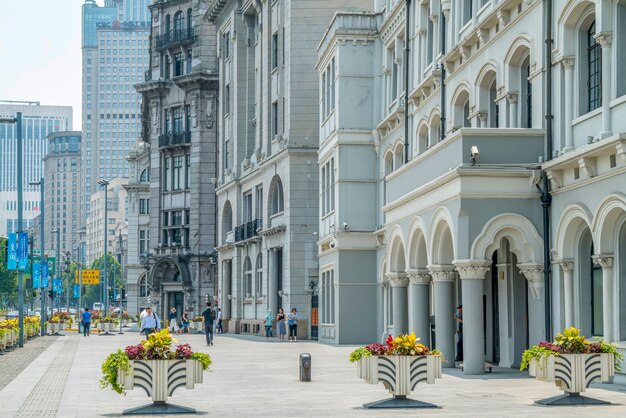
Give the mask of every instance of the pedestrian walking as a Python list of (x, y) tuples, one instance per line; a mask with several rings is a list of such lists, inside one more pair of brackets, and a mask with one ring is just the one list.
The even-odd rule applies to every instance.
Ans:
[(154, 311), (153, 312), (151, 307), (146, 307), (146, 315), (141, 319), (140, 333), (147, 336), (151, 334), (160, 330), (160, 320)]
[(176, 310), (173, 306), (170, 311), (168, 315), (168, 328), (171, 333), (179, 334), (179, 329), (177, 315)]
[(457, 332), (458, 337), (457, 344), (457, 351), (455, 361), (463, 361), (463, 322), (462, 305), (457, 306), (457, 311), (454, 316), (454, 317), (457, 322), (458, 329)]
[(270, 309), (268, 309), (265, 316), (265, 325), (266, 341), (271, 341), (272, 335), (272, 322), (273, 318), (272, 317), (272, 313)]
[(181, 321), (182, 323), (182, 327), (180, 333), (181, 334), (185, 333), (185, 329), (188, 334), (192, 333), (190, 331), (190, 322), (189, 317), (187, 312), (185, 312), (182, 317)]
[(207, 308), (203, 312), (202, 314), (204, 322), (205, 334), (206, 338), (207, 346), (213, 346), (213, 330), (215, 318), (215, 313), (211, 306), (211, 302), (206, 303)]
[(297, 320), (298, 320), (296, 308), (293, 308), (288, 316), (289, 336), (289, 340), (292, 341), (296, 341), (297, 331)]
[(217, 320), (217, 332), (218, 334), (222, 334), (223, 332), (223, 314), (220, 307), (219, 309), (218, 307)]
[(88, 308), (84, 308), (84, 312), (81, 315), (81, 324), (83, 328), (83, 332), (84, 336), (85, 337), (90, 335), (90, 328), (91, 318), (92, 314), (90, 313)]
[(284, 311), (281, 307), (279, 310), (276, 318), (277, 324), (276, 329), (277, 327), (277, 334), (280, 342), (281, 341), (285, 341), (286, 329), (285, 321), (286, 317), (285, 316)]

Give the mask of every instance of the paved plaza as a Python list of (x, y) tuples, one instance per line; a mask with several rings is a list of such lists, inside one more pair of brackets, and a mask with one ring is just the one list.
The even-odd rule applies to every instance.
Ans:
[[(492, 374), (476, 377), (463, 376), (459, 370), (445, 371), (443, 378), (433, 385), (420, 384), (412, 397), (439, 405), (441, 409), (414, 411), (398, 410), (384, 411), (363, 409), (363, 403), (384, 399), (389, 396), (382, 385), (369, 385), (356, 378), (355, 366), (348, 363), (347, 358), (352, 347), (334, 347), (311, 342), (283, 343), (268, 343), (261, 339), (235, 336), (217, 336), (214, 347), (206, 347), (203, 335), (185, 335), (178, 338), (179, 342), (189, 342), (196, 350), (210, 353), (213, 360), (212, 370), (204, 375), (204, 383), (191, 390), (180, 389), (169, 399), (171, 403), (197, 408), (199, 415), (221, 417), (318, 417), (351, 416), (376, 417), (410, 415), (433, 417), (544, 417), (567, 416), (626, 417), (626, 387), (607, 385), (609, 391), (594, 386), (587, 395), (619, 404), (605, 407), (567, 407), (551, 408), (534, 405), (534, 400), (560, 394), (554, 385), (535, 381), (523, 373), (507, 369), (496, 369)], [(40, 338), (28, 344), (43, 346), (48, 340), (51, 344), (8, 384), (0, 392), (1, 417), (72, 417), (119, 416), (124, 409), (140, 406), (150, 402), (142, 390), (130, 391), (125, 397), (99, 387), (100, 365), (109, 352), (139, 341), (139, 334), (127, 332), (123, 335), (81, 337), (70, 333), (66, 336)], [(303, 352), (311, 353), (313, 360), (313, 382), (298, 382), (298, 355)], [(5, 355), (0, 359), (2, 368), (11, 367), (7, 360), (20, 352), (16, 351)]]

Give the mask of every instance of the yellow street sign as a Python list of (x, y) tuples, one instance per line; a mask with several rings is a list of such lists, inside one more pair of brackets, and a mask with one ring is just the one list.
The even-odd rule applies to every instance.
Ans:
[[(99, 284), (100, 275), (100, 271), (98, 270), (83, 270), (82, 273), (82, 284)], [(80, 272), (76, 271), (75, 276), (75, 283), (79, 285), (79, 273)]]

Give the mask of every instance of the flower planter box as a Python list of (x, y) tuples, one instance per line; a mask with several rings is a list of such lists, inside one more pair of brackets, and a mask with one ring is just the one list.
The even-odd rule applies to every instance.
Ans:
[(590, 354), (561, 354), (557, 356), (549, 356), (531, 360), (529, 364), (529, 374), (539, 380), (547, 382), (554, 382), (559, 389), (563, 390), (565, 394), (554, 397), (536, 401), (537, 403), (545, 405), (605, 404), (610, 402), (585, 397), (578, 394), (585, 392), (590, 383), (596, 380), (607, 383), (615, 373), (614, 362), (614, 355), (610, 353), (592, 353)]
[(124, 415), (159, 413), (196, 413), (194, 409), (172, 405), (166, 403), (167, 398), (173, 394), (176, 389), (183, 387), (187, 389), (193, 389), (195, 384), (203, 383), (203, 371), (201, 363), (196, 360), (130, 360), (131, 373), (126, 373), (120, 368), (118, 372), (118, 383), (124, 385), (126, 390), (132, 390), (137, 387), (142, 389), (152, 398), (153, 404), (124, 411)]
[(368, 383), (373, 384), (382, 383), (393, 396), (393, 398), (381, 401), (365, 404), (365, 408), (427, 408), (438, 407), (435, 405), (407, 398), (419, 383), (424, 382), (430, 385), (442, 377), (442, 357), (437, 355), (423, 356), (395, 356), (375, 356), (363, 357), (357, 361), (358, 376)]
[(11, 329), (5, 329), (2, 337), (0, 337), (0, 349), (4, 350), (5, 349), (10, 348), (14, 346), (17, 340), (15, 331)]
[(129, 322), (129, 320), (127, 319), (121, 319), (121, 322), (123, 327), (127, 327)]
[(190, 331), (194, 333), (201, 333), (204, 329), (204, 324), (201, 322), (192, 322), (194, 321), (190, 322)]
[(46, 329), (48, 334), (53, 335), (58, 334), (65, 329), (65, 324), (61, 323), (47, 323)]
[(115, 324), (113, 323), (108, 322), (104, 323), (103, 322), (99, 322), (98, 325), (98, 329), (102, 332), (106, 334), (110, 334), (110, 332), (114, 330), (114, 328)]

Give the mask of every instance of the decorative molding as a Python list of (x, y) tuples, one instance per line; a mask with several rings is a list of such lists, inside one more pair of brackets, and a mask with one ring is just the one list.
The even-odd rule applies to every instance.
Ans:
[(454, 264), (461, 280), (481, 280), (485, 278), (486, 273), (490, 270), (491, 266), (487, 260), (471, 260), (467, 261), (455, 261)]
[(516, 92), (508, 92), (506, 95), (506, 97), (509, 103), (517, 103), (518, 99), (518, 93)]
[(568, 57), (563, 57), (561, 60), (561, 64), (562, 64), (564, 68), (573, 68), (575, 61), (575, 60), (574, 56), (566, 56)]
[(601, 45), (601, 47), (610, 47), (612, 43), (612, 39), (613, 35), (612, 32), (602, 32), (595, 35), (595, 39), (597, 43)]
[(529, 289), (534, 299), (540, 299), (544, 285), (544, 275), (543, 266), (538, 264), (518, 264), (519, 272), (525, 276), (527, 280), (529, 285)]
[(410, 284), (424, 285), (428, 285), (431, 281), (431, 277), (429, 271), (426, 269), (407, 269), (406, 273), (407, 273), (409, 280)]
[(433, 282), (454, 282), (457, 274), (455, 270), (453, 265), (432, 265), (427, 267), (430, 273)]
[(391, 272), (392, 273), (387, 273), (386, 276), (389, 280), (389, 282), (392, 288), (399, 287), (407, 287), (409, 283), (409, 279), (406, 274), (407, 273), (403, 273)]
[(597, 172), (596, 167), (596, 159), (592, 157), (584, 157), (578, 159), (579, 168), (589, 177), (595, 177)]
[(564, 272), (569, 272), (573, 271), (575, 265), (574, 260), (561, 260), (557, 263), (560, 265)]
[(609, 254), (601, 254), (597, 255), (593, 255), (592, 258), (593, 262), (598, 265), (602, 267), (603, 269), (608, 268), (612, 268), (613, 266), (613, 262), (614, 258), (613, 255)]

